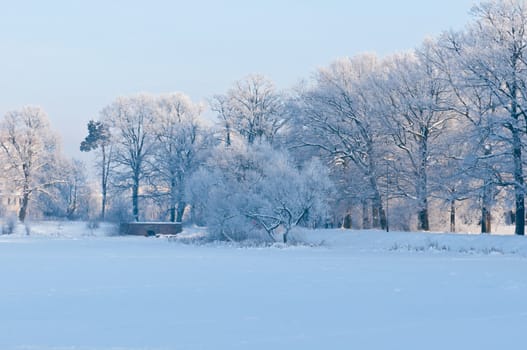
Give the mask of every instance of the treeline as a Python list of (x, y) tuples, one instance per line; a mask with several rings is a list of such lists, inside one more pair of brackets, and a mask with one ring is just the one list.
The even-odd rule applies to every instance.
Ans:
[[(524, 148), (527, 140), (527, 9), (524, 1), (485, 1), (472, 9), (473, 19), (463, 30), (446, 32), (434, 39), (428, 39), (415, 50), (381, 58), (368, 54), (339, 59), (318, 71), (311, 78), (288, 91), (278, 91), (270, 80), (260, 75), (252, 75), (236, 82), (225, 93), (211, 97), (206, 104), (196, 103), (181, 93), (154, 96), (145, 94), (119, 98), (101, 110), (100, 115), (88, 124), (88, 134), (80, 149), (97, 155), (98, 189), (90, 188), (81, 163), (63, 160), (43, 111), (29, 107), (8, 113), (0, 125), (5, 187), (19, 196), (19, 219), (25, 220), (28, 206), (34, 208), (34, 214), (73, 217), (95, 216), (107, 220), (157, 220), (186, 221), (208, 226), (219, 238), (233, 240), (260, 237), (272, 240), (285, 239), (294, 225), (420, 230), (456, 230), (461, 225), (481, 225), (481, 232), (491, 232), (491, 221), (515, 223), (515, 234), (523, 235), (525, 224)], [(208, 108), (218, 116), (213, 123), (207, 123), (203, 115)]]

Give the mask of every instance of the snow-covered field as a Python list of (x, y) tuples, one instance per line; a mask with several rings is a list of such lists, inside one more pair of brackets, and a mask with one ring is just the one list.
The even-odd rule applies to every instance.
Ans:
[[(16, 235), (0, 236), (0, 349), (50, 350), (201, 349), (491, 349), (524, 348), (527, 327), (527, 240), (522, 237), (391, 233), (332, 230), (296, 233), (296, 237), (315, 243), (311, 246), (244, 248), (226, 244), (193, 245), (162, 238), (125, 237), (107, 237), (108, 227), (90, 231), (84, 225), (48, 223), (32, 225), (30, 237), (20, 229)], [(191, 234), (198, 235), (197, 230), (187, 230)]]

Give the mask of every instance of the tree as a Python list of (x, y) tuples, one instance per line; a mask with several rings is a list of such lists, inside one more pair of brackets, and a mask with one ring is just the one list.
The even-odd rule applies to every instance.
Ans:
[(88, 136), (86, 136), (85, 140), (81, 142), (80, 150), (84, 152), (89, 152), (93, 150), (99, 150), (99, 164), (98, 168), (100, 173), (102, 198), (101, 203), (101, 219), (104, 220), (106, 211), (107, 201), (107, 196), (112, 162), (113, 150), (113, 146), (109, 126), (100, 121), (90, 120), (87, 126), (88, 128)]
[(114, 139), (114, 156), (116, 167), (115, 171), (117, 186), (132, 189), (132, 214), (135, 221), (139, 221), (140, 216), (139, 207), (140, 188), (143, 181), (147, 177), (150, 170), (150, 162), (154, 148), (154, 137), (153, 126), (155, 122), (155, 101), (151, 95), (142, 94), (128, 97), (120, 97), (101, 111), (101, 120), (103, 124), (109, 125), (111, 134)]
[(87, 182), (86, 171), (83, 163), (74, 159), (58, 159), (57, 170), (61, 181), (50, 188), (45, 192), (38, 193), (37, 201), (37, 205), (43, 215), (56, 218), (66, 218), (70, 220), (81, 218), (86, 220), (89, 216), (90, 204), (89, 206), (91, 192)]
[(277, 159), (271, 167), (265, 168), (265, 174), (263, 180), (257, 183), (252, 189), (254, 196), (263, 198), (265, 202), (261, 207), (244, 211), (245, 215), (258, 223), (274, 241), (277, 236), (277, 229), (281, 228), (283, 243), (287, 243), (292, 228), (308, 222), (316, 223), (317, 219), (326, 219), (329, 199), (333, 194), (333, 185), (330, 180), (328, 169), (315, 159), (299, 168), (293, 166), (287, 158)]
[(24, 107), (18, 110), (7, 112), (0, 124), (0, 147), (5, 158), (7, 179), (20, 196), (20, 205), (18, 218), (22, 223), (26, 219), (30, 201), (33, 195), (40, 192), (46, 192), (50, 187), (62, 181), (57, 176), (56, 162), (58, 150), (57, 139), (50, 128), (47, 115), (40, 107)]
[(473, 145), (473, 139), (466, 137), (466, 123), (452, 123), (453, 125), (449, 128), (449, 132), (441, 137), (441, 142), (436, 146), (439, 148), (429, 165), (429, 188), (430, 196), (440, 200), (449, 210), (449, 224), (450, 232), (456, 232), (456, 215), (458, 203), (469, 199), (474, 196), (476, 179), (472, 176), (473, 164), (471, 154), (475, 147)]
[(432, 43), (425, 43), (421, 50), (415, 54), (397, 55), (387, 61), (388, 67), (384, 80), (381, 80), (378, 101), (383, 101), (378, 112), (382, 114), (386, 129), (398, 149), (396, 156), (400, 178), (406, 184), (399, 184), (402, 191), (406, 196), (415, 200), (417, 205), (418, 229), (426, 231), (430, 230), (429, 215), (429, 168), (432, 160), (437, 158), (440, 151), (441, 136), (448, 131), (449, 123), (453, 115), (449, 108), (450, 91), (439, 72), (427, 57)]
[[(436, 183), (442, 183), (446, 186), (439, 186), (438, 195), (447, 194), (451, 202), (451, 221), (455, 219), (455, 201), (475, 198), (480, 201), (481, 217), (481, 233), (491, 233), (491, 211), (494, 199), (500, 180), (500, 168), (508, 161), (502, 157), (506, 153), (507, 145), (499, 135), (502, 128), (496, 118), (497, 97), (485, 85), (475, 80), (472, 73), (465, 68), (464, 57), (458, 52), (464, 33), (449, 32), (442, 35), (438, 38), (436, 45), (432, 46), (428, 58), (437, 68), (451, 91), (450, 110), (458, 116), (456, 127), (451, 129), (443, 143), (445, 148), (444, 159), (448, 164), (438, 174)], [(451, 223), (451, 227), (456, 227)]]
[(188, 179), (199, 167), (203, 163), (204, 154), (210, 146), (211, 139), (204, 127), (200, 125), (199, 118), (202, 111), (201, 105), (195, 104), (185, 95), (181, 93), (176, 93), (159, 96), (156, 100), (156, 111), (157, 115), (154, 130), (156, 144), (154, 157), (155, 179), (154, 187), (168, 189), (170, 222), (182, 222), (184, 211), (187, 205), (185, 197), (185, 192)]
[(197, 172), (191, 181), (194, 198), (201, 201), (198, 205), (204, 207), (206, 214), (206, 223), (212, 233), (223, 239), (234, 241), (249, 239), (287, 242), (291, 229), (296, 226), (316, 222), (327, 215), (328, 202), (331, 195), (332, 185), (327, 172), (318, 162), (312, 162), (299, 168), (292, 163), (286, 153), (279, 151), (264, 143), (250, 145), (244, 142), (233, 142), (230, 148), (218, 147), (215, 154), (209, 161), (208, 170)]
[(85, 173), (85, 167), (83, 163), (74, 159), (68, 162), (69, 163), (65, 168), (66, 172), (65, 177), (66, 181), (63, 187), (62, 193), (66, 203), (66, 217), (69, 219), (73, 219), (81, 215), (81, 211), (88, 209), (89, 190), (87, 184)]
[(228, 96), (224, 95), (216, 95), (210, 102), (211, 109), (216, 112), (223, 132), (224, 132), (224, 136), (220, 138), (226, 146), (230, 146), (232, 142), (232, 115), (234, 114), (231, 109)]
[(283, 106), (282, 96), (276, 90), (273, 83), (268, 79), (260, 75), (251, 75), (243, 79), (235, 82), (232, 88), (224, 95), (216, 95), (211, 102), (211, 106), (212, 110), (217, 112), (226, 132), (225, 141), (228, 145), (231, 141), (232, 131), (236, 132), (241, 136), (250, 144), (254, 143), (257, 140), (265, 140), (270, 143), (273, 143), (278, 133), (284, 126), (286, 122)]
[(512, 169), (501, 172), (502, 178), (500, 185), (504, 186), (509, 185), (513, 187), (515, 200), (515, 234), (524, 236), (525, 230), (525, 188), (522, 152), (525, 143), (526, 125), (527, 89), (525, 83), (527, 79), (527, 48), (525, 44), (527, 40), (527, 10), (525, 2), (512, 0), (501, 0), (499, 1), (486, 1), (474, 7), (472, 12), (476, 19), (465, 32), (457, 33), (451, 33), (448, 38), (450, 51), (457, 56), (460, 69), (471, 86), (484, 87), (492, 97), (493, 104), (490, 116), (490, 124), (498, 127), (493, 130), (493, 137), (508, 145), (508, 152), (504, 157), (503, 164), (512, 164)]
[[(295, 114), (300, 118), (296, 121), (301, 145), (315, 147), (321, 149), (332, 159), (334, 164), (345, 165), (349, 162), (353, 163), (358, 174), (353, 174), (365, 180), (366, 187), (361, 189), (364, 203), (369, 199), (372, 204), (373, 227), (386, 228), (386, 217), (382, 202), (379, 182), (381, 177), (380, 168), (386, 148), (386, 140), (379, 121), (373, 112), (373, 100), (370, 95), (372, 86), (369, 81), (378, 66), (377, 57), (370, 55), (362, 55), (357, 57), (341, 59), (332, 63), (329, 67), (319, 70), (316, 77), (314, 86), (302, 92), (299, 101), (301, 110)], [(362, 218), (365, 223), (367, 218)]]

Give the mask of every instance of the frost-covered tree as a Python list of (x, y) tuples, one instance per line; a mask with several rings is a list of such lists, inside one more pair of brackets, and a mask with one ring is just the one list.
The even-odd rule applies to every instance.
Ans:
[(82, 218), (88, 220), (90, 212), (91, 191), (89, 186), (85, 167), (83, 163), (74, 159), (58, 159), (57, 168), (58, 175), (61, 181), (45, 192), (38, 193), (36, 208), (45, 216), (56, 218), (66, 218), (70, 220)]
[(381, 114), (387, 133), (393, 138), (393, 142), (399, 151), (395, 155), (399, 180), (399, 189), (409, 198), (415, 200), (417, 209), (418, 229), (426, 231), (430, 230), (429, 217), (429, 203), (430, 195), (429, 172), (430, 164), (440, 151), (441, 136), (448, 131), (449, 121), (454, 117), (449, 107), (450, 91), (448, 86), (435, 66), (427, 59), (428, 43), (425, 43), (420, 52), (413, 54), (402, 54), (393, 56), (387, 60), (387, 72), (384, 77), (379, 83), (378, 99), (381, 103), (378, 110)]
[(295, 122), (300, 145), (315, 147), (324, 151), (333, 161), (335, 165), (343, 165), (352, 162), (357, 173), (352, 176), (363, 178), (365, 187), (360, 189), (364, 204), (369, 199), (372, 204), (373, 227), (386, 228), (386, 218), (383, 206), (380, 185), (383, 156), (386, 150), (386, 139), (379, 120), (373, 110), (373, 100), (370, 81), (371, 76), (378, 67), (377, 57), (370, 55), (362, 55), (356, 57), (337, 60), (328, 67), (321, 69), (316, 73), (314, 85), (303, 90), (299, 99), (299, 110), (295, 113), (298, 117)]
[(234, 142), (229, 148), (217, 147), (215, 156), (209, 161), (209, 171), (197, 173), (193, 180), (192, 192), (195, 199), (202, 200), (198, 205), (204, 207), (208, 228), (221, 239), (236, 240), (252, 239), (287, 242), (290, 231), (295, 226), (315, 222), (327, 214), (327, 205), (332, 189), (327, 170), (318, 163), (313, 162), (298, 168), (289, 159), (287, 155), (265, 144), (249, 145), (243, 142)]
[(46, 192), (62, 180), (57, 176), (56, 162), (58, 153), (57, 138), (50, 127), (47, 114), (40, 107), (24, 107), (20, 109), (7, 112), (0, 123), (0, 147), (4, 164), (4, 180), (8, 186), (12, 186), (20, 198), (20, 206), (17, 218), (22, 222), (26, 219), (31, 198), (38, 193)]
[(525, 228), (525, 186), (523, 164), (523, 148), (525, 144), (526, 124), (527, 90), (526, 86), (527, 76), (526, 46), (527, 36), (527, 6), (524, 1), (508, 0), (484, 1), (473, 8), (474, 22), (470, 24), (467, 30), (459, 33), (451, 33), (449, 37), (451, 52), (457, 55), (459, 67), (468, 85), (484, 88), (492, 98), (493, 103), (488, 124), (499, 127), (492, 129), (491, 136), (508, 145), (508, 149), (502, 160), (502, 164), (512, 164), (511, 168), (501, 172), (501, 186), (509, 185), (513, 187), (515, 199), (515, 234), (524, 236)]
[(240, 135), (250, 144), (254, 143), (257, 140), (265, 140), (270, 143), (273, 143), (277, 135), (284, 126), (286, 122), (283, 103), (283, 97), (276, 89), (273, 82), (261, 75), (250, 75), (245, 78), (235, 82), (225, 95), (215, 95), (211, 102), (211, 107), (213, 111), (217, 112), (221, 123), (225, 131), (225, 143), (230, 144), (233, 131)]
[(90, 194), (90, 190), (87, 182), (85, 165), (78, 160), (72, 159), (67, 162), (64, 168), (65, 174), (65, 182), (61, 189), (62, 199), (63, 197), (66, 204), (66, 217), (69, 219), (73, 219), (79, 217), (87, 218), (89, 206)]
[(232, 115), (235, 114), (231, 111), (231, 107), (229, 103), (229, 99), (227, 95), (216, 95), (210, 102), (210, 106), (213, 111), (217, 113), (218, 123), (221, 130), (221, 135), (219, 138), (225, 145), (230, 146), (232, 142), (233, 124)]
[(154, 175), (152, 183), (157, 189), (158, 194), (168, 196), (170, 221), (182, 222), (184, 211), (187, 205), (185, 195), (188, 178), (202, 165), (205, 155), (210, 146), (212, 138), (207, 130), (200, 121), (202, 106), (191, 101), (189, 97), (181, 93), (174, 93), (160, 96), (156, 99), (156, 119), (154, 127), (155, 142), (154, 163)]
[(460, 55), (460, 46), (463, 41), (463, 33), (448, 32), (439, 37), (435, 46), (430, 52), (429, 60), (441, 71), (443, 78), (449, 86), (452, 97), (450, 107), (451, 111), (457, 115), (455, 128), (451, 128), (442, 146), (446, 151), (443, 158), (449, 165), (436, 174), (436, 183), (442, 183), (443, 191), (435, 191), (440, 195), (448, 194), (451, 199), (451, 222), (454, 218), (455, 201), (468, 200), (479, 203), (481, 214), (480, 220), (482, 233), (491, 233), (491, 212), (494, 201), (494, 196), (498, 191), (498, 187), (502, 181), (500, 173), (504, 171), (504, 165), (509, 163), (504, 156), (507, 152), (507, 144), (501, 134), (503, 129), (496, 114), (498, 99), (486, 85), (474, 78), (473, 73), (466, 69), (464, 55)]
[(471, 199), (474, 195), (474, 190), (475, 181), (472, 177), (471, 172), (472, 167), (471, 158), (467, 158), (473, 149), (472, 140), (466, 138), (464, 132), (463, 123), (452, 123), (450, 131), (441, 137), (441, 143), (437, 145), (440, 148), (429, 164), (428, 169), (429, 192), (431, 197), (442, 201), (441, 212), (443, 207), (448, 208), (449, 214), (449, 224), (450, 232), (456, 232), (456, 214), (459, 203)]
[(276, 239), (277, 229), (282, 228), (283, 243), (287, 243), (291, 229), (303, 223), (314, 222), (327, 217), (328, 203), (332, 195), (333, 186), (329, 177), (329, 171), (318, 161), (314, 160), (297, 168), (285, 157), (276, 161), (272, 167), (266, 168), (264, 179), (253, 188), (254, 195), (263, 197), (266, 202), (262, 207), (245, 213), (248, 217), (254, 219), (261, 225), (271, 238)]
[(155, 135), (154, 130), (156, 112), (155, 100), (151, 95), (141, 94), (127, 97), (121, 97), (117, 99), (101, 111), (101, 122), (109, 127), (114, 142), (115, 178), (116, 185), (122, 188), (131, 188), (132, 214), (134, 220), (139, 221), (140, 216), (139, 203), (141, 185), (144, 179), (148, 177), (151, 168), (150, 163), (154, 148)]

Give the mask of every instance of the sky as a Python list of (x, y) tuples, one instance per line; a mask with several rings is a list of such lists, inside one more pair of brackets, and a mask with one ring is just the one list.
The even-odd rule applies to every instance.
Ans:
[(91, 119), (97, 119), (99, 111), (117, 97), (141, 92), (160, 93), (179, 91), (186, 93), (195, 101), (203, 101), (215, 94), (224, 93), (234, 81), (253, 73), (263, 74), (273, 80), (280, 89), (292, 88), (300, 79), (307, 79), (319, 68), (338, 58), (372, 51), (380, 56), (417, 47), (424, 39), (450, 29), (461, 29), (470, 19), (469, 11), (474, 2), (470, 0), (423, 1), (419, 0), (289, 0), (244, 1), (240, 0), (215, 1), (211, 0), (174, 1), (166, 0), (70, 0), (26, 1), (0, 0), (0, 116), (11, 110), (27, 105), (39, 105), (48, 113), (52, 126), (61, 136), (65, 153), (82, 160), (85, 156), (77, 150), (87, 132), (86, 124)]

